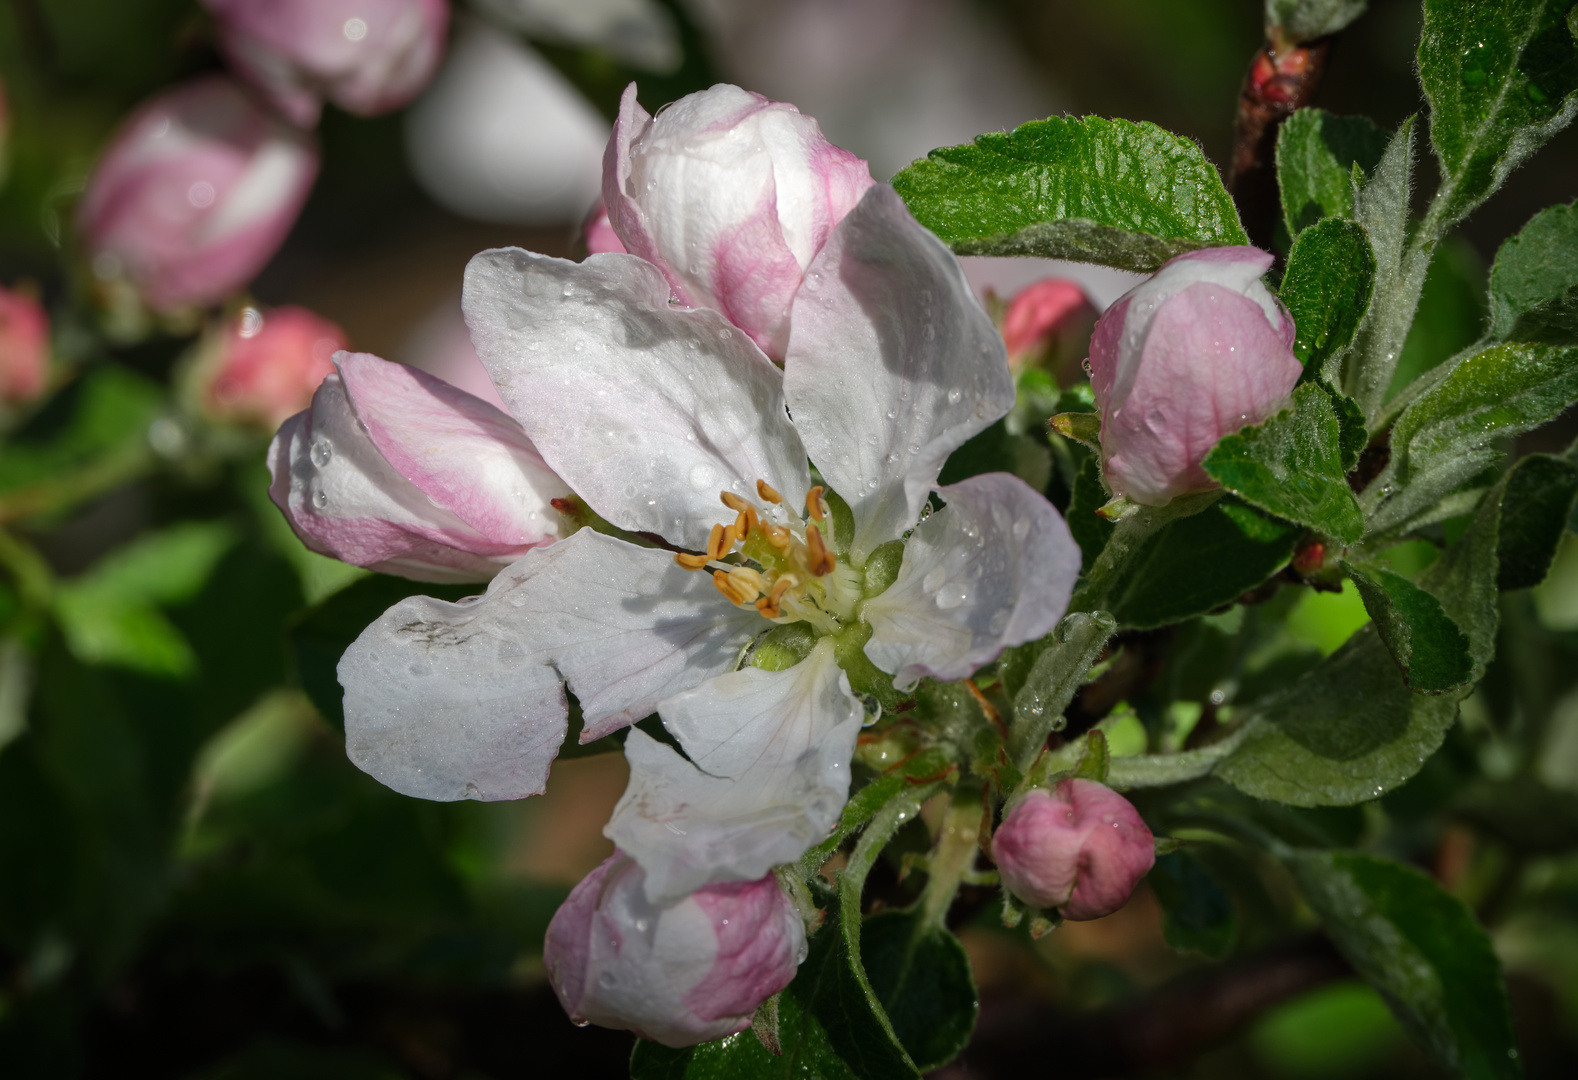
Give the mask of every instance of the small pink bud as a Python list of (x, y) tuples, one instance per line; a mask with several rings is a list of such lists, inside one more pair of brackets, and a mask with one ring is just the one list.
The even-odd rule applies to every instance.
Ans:
[(0, 288), (0, 403), (13, 405), (31, 402), (41, 395), (46, 385), (50, 350), (48, 318), (38, 301), (24, 292)]
[(337, 325), (301, 307), (285, 306), (265, 312), (250, 306), (228, 320), (210, 337), (203, 362), (203, 407), (214, 418), (275, 429), (290, 416), (308, 407), (315, 391), (326, 376), (334, 372), (332, 356), (348, 346), (346, 335)]
[(1120, 909), (1154, 862), (1153, 834), (1127, 799), (1096, 781), (1072, 778), (1061, 781), (1053, 792), (1036, 788), (1014, 805), (992, 838), (992, 853), (1005, 887), (1016, 897), (1035, 908), (1060, 909), (1065, 918), (1078, 921), (1100, 918)]
[(613, 228), (604, 202), (600, 199), (583, 223), (583, 238), (589, 255), (607, 252), (625, 253), (626, 249)]
[(747, 1028), (758, 1005), (790, 983), (806, 953), (804, 924), (772, 874), (755, 881), (710, 885), (670, 905), (655, 905), (646, 898), (644, 872), (627, 856), (618, 851), (578, 884), (550, 922), (543, 949), (550, 982), (572, 1021), (628, 1030), (675, 1048), (720, 1038)]
[(105, 282), (128, 279), (150, 307), (161, 312), (219, 301), (249, 282), (281, 245), (300, 212), (318, 169), (318, 155), (309, 138), (266, 115), (229, 79), (208, 77), (185, 84), (143, 105), (123, 125), (91, 175), (77, 217), (95, 276)]
[(342, 352), (333, 357), (338, 371), (324, 379), (309, 408), (285, 421), (269, 449), (270, 495), (307, 548), (355, 565), (425, 581), (481, 581), (533, 548), (557, 540), (567, 525), (550, 503), (569, 494), (569, 488), (547, 467), (517, 422), (495, 407), (420, 370), (365, 354)]
[(1097, 322), (1090, 344), (1091, 383), (1101, 417), (1101, 441), (1106, 479), (1114, 492), (1144, 505), (1161, 505), (1179, 495), (1216, 486), (1199, 462), (1223, 436), (1264, 420), (1283, 404), (1303, 371), (1292, 351), (1294, 322), (1260, 280), (1273, 256), (1250, 246), (1208, 248), (1176, 257), (1108, 309)]
[(874, 183), (865, 161), (825, 140), (816, 121), (790, 106), (724, 83), (679, 99), (652, 117), (637, 103), (634, 83), (626, 90), (604, 160), (603, 194), (612, 225), (625, 249), (659, 266), (679, 304), (717, 309), (774, 358), (782, 358), (787, 343), (789, 310), (807, 267), (836, 226)]
[(447, 0), (202, 0), (218, 21), (221, 45), (235, 70), (265, 93), (288, 119), (305, 128), (316, 125), (325, 98), (359, 115), (376, 115), (407, 104), (429, 83), (444, 51), (449, 13)]
[(1003, 321), (1002, 331), (1011, 367), (1016, 369), (1027, 366), (1043, 367), (1057, 374), (1059, 383), (1071, 383), (1079, 379), (1078, 363), (1085, 353), (1097, 311), (1078, 284), (1067, 279), (1048, 277), (1033, 283), (1017, 293), (1009, 303)]

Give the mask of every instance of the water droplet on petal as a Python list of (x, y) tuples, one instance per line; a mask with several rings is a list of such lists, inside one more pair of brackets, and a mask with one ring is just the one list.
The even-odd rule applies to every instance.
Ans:
[(326, 439), (321, 439), (314, 443), (311, 449), (311, 458), (315, 466), (322, 469), (332, 460), (333, 452), (331, 444)]

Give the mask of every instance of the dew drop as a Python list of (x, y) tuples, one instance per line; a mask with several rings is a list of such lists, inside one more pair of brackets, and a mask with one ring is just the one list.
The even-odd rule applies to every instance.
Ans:
[(610, 989), (617, 985), (617, 977), (610, 971), (604, 971), (598, 977), (599, 984), (606, 989)]
[(962, 392), (957, 387), (949, 390), (947, 397), (949, 404), (956, 404), (962, 399)]
[(936, 592), (935, 601), (938, 608), (944, 610), (951, 610), (963, 604), (969, 597), (969, 588), (961, 582), (949, 582), (944, 585)]
[(322, 468), (328, 465), (333, 455), (332, 445), (326, 440), (321, 439), (314, 443), (311, 449), (311, 458), (315, 466)]
[(935, 567), (924, 576), (922, 583), (923, 589), (927, 592), (935, 592), (943, 583), (946, 577), (945, 571), (940, 567)]
[(319, 490), (313, 494), (313, 503), (316, 508), (323, 509), (327, 507), (329, 499), (325, 491)]
[(710, 464), (704, 462), (695, 464), (689, 471), (688, 479), (693, 488), (699, 491), (707, 489), (715, 484), (717, 477), (716, 471)]
[(1006, 609), (1000, 609), (993, 614), (988, 624), (988, 632), (992, 635), (1000, 635), (1006, 626), (1010, 616), (1010, 612)]
[(1015, 538), (1021, 541), (1027, 537), (1031, 526), (1030, 520), (1026, 518), (1022, 518), (1015, 521), (1012, 531)]

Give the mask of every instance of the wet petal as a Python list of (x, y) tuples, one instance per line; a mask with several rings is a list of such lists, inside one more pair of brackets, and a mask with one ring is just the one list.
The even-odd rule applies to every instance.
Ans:
[(794, 303), (785, 368), (785, 393), (798, 430), (811, 457), (832, 487), (851, 504), (857, 525), (852, 549), (858, 564), (875, 547), (913, 526), (949, 453), (1007, 412), (1015, 398), (1002, 337), (975, 299), (954, 255), (911, 216), (892, 188), (880, 184), (868, 191), (813, 261)]
[(804, 450), (785, 410), (781, 374), (750, 340), (715, 311), (671, 308), (668, 285), (654, 266), (632, 255), (596, 254), (579, 264), (508, 248), (477, 254), (468, 266), (463, 305), (476, 348), (506, 403), (549, 465), (602, 516), (624, 529), (657, 533), (676, 544), (701, 550), (713, 524), (731, 522), (735, 516), (718, 501), (722, 489), (748, 496), (763, 478), (795, 504), (810, 484)]
[(690, 760), (635, 729), (625, 743), (632, 779), (604, 833), (636, 860), (647, 874), (646, 892), (655, 903), (668, 901), (715, 882), (757, 880), (774, 866), (795, 860), (834, 827), (848, 795), (850, 762), (864, 712), (834, 660), (832, 643), (824, 639), (801, 664), (779, 673), (750, 668), (720, 676), (659, 706), (666, 727), (677, 737)]
[(906, 542), (902, 566), (894, 585), (865, 604), (861, 616), (874, 627), (865, 654), (883, 670), (893, 673), (896, 687), (910, 687), (923, 676), (949, 681), (966, 677), (1010, 646), (1037, 639), (1050, 631), (1065, 611), (1080, 568), (1080, 552), (1061, 516), (1044, 497), (1013, 475), (996, 473), (978, 476), (937, 490), (948, 505), (922, 522)]
[(584, 530), (564, 541), (532, 552), (500, 573), (483, 596), (457, 605), (418, 596), (401, 601), (365, 630), (341, 660), (348, 753), (358, 766), (401, 793), (440, 800), (517, 798), (540, 792), (567, 726), (561, 675), (581, 700), (587, 741), (653, 712), (657, 702), (731, 668), (754, 630), (767, 625), (758, 615), (729, 606), (704, 575), (684, 572), (664, 553)]

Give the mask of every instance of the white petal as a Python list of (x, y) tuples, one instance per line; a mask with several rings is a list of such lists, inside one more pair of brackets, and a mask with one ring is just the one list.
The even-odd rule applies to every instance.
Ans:
[(763, 478), (797, 506), (809, 484), (805, 452), (785, 411), (781, 374), (750, 340), (715, 311), (671, 308), (668, 285), (654, 266), (632, 255), (596, 254), (579, 264), (507, 248), (475, 255), (467, 269), (463, 305), (476, 348), (506, 403), (549, 465), (599, 514), (624, 529), (656, 533), (679, 545), (702, 550), (712, 525), (735, 518), (718, 500), (723, 489), (750, 496)]
[(345, 688), (346, 753), (358, 767), (401, 794), (440, 801), (513, 799), (540, 793), (567, 728), (566, 698), (554, 670), (523, 650), (500, 615), (491, 585), (488, 597), (468, 604), (451, 604), (425, 597), (411, 597), (398, 603), (364, 631), (342, 657), (337, 674)]
[(874, 628), (864, 652), (881, 669), (894, 674), (896, 687), (907, 688), (924, 676), (950, 681), (966, 677), (1010, 646), (1037, 639), (1051, 630), (1065, 610), (1080, 568), (1080, 552), (1061, 516), (1044, 497), (1013, 475), (998, 473), (978, 476), (937, 490), (948, 505), (922, 522), (906, 542), (900, 573), (890, 588), (865, 603), (861, 616)]
[(890, 186), (876, 185), (838, 227), (809, 270), (794, 303), (785, 366), (785, 393), (801, 439), (825, 479), (851, 505), (857, 525), (852, 550), (857, 565), (875, 547), (913, 526), (949, 453), (1007, 412), (1015, 398), (1002, 337), (976, 301), (954, 255), (913, 218)]
[[(660, 701), (732, 669), (752, 636), (771, 627), (757, 612), (732, 606), (717, 592), (708, 573), (680, 569), (667, 551), (641, 548), (586, 529), (543, 550), (536, 564), (545, 567), (504, 598), (522, 622), (579, 699), (583, 714), (583, 743), (603, 736), (656, 711)], [(500, 577), (511, 577), (514, 567)]]
[(758, 615), (735, 608), (718, 595), (706, 575), (681, 570), (668, 554), (584, 530), (561, 542), (532, 551), (495, 577), (484, 596), (458, 605), (416, 596), (394, 606), (355, 641), (341, 660), (348, 753), (356, 764), (399, 792), (438, 800), (518, 798), (540, 792), (568, 725), (561, 675), (582, 701), (586, 739), (598, 737), (653, 712), (658, 701), (730, 669), (752, 633), (767, 625)]
[(834, 659), (832, 641), (824, 639), (801, 664), (779, 673), (750, 668), (720, 676), (659, 706), (666, 727), (677, 737), (691, 760), (635, 729), (625, 743), (632, 779), (604, 833), (639, 863), (647, 874), (646, 891), (654, 902), (668, 902), (713, 882), (757, 880), (774, 866), (792, 861), (826, 836), (837, 821), (848, 795), (850, 764), (864, 711)]

